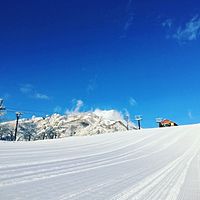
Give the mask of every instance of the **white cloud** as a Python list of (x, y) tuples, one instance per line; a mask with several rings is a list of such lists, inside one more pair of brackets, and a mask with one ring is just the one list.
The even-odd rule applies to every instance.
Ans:
[(168, 40), (170, 38), (177, 40), (179, 42), (183, 43), (187, 41), (191, 41), (196, 40), (199, 38), (200, 34), (200, 18), (197, 14), (196, 16), (192, 17), (192, 19), (191, 19), (183, 25), (182, 26), (178, 26), (178, 28), (174, 28), (174, 25), (171, 19), (169, 19), (165, 20), (162, 24), (163, 27), (167, 28), (168, 34), (167, 32), (167, 36)]
[(189, 109), (188, 114), (189, 119), (193, 119), (192, 110), (191, 112)]
[(108, 120), (123, 121), (123, 117), (121, 113), (116, 110), (107, 110), (95, 109), (94, 114), (96, 114), (96, 115)]
[(30, 84), (25, 84), (20, 87), (20, 91), (25, 94), (27, 94), (33, 91), (33, 86)]
[(131, 9), (133, 0), (128, 0), (127, 7), (127, 11)]
[(188, 22), (187, 22), (184, 28), (180, 26), (177, 31), (173, 36), (173, 38), (178, 40), (181, 41), (190, 41), (198, 39), (200, 32), (200, 19), (198, 15), (194, 17)]
[(66, 112), (66, 114), (74, 113), (78, 113), (83, 106), (84, 106), (84, 102), (82, 100), (78, 100), (74, 99), (73, 98), (72, 103), (75, 104), (74, 108), (70, 109), (72, 110), (67, 109)]
[(65, 113), (67, 115), (71, 113), (72, 113), (72, 111), (68, 109), (67, 109)]
[(93, 79), (89, 80), (89, 83), (86, 89), (87, 93), (90, 93), (94, 91), (97, 85), (97, 77), (96, 75)]
[(131, 97), (130, 96), (129, 101), (130, 106), (136, 106), (137, 105), (137, 101), (133, 98)]
[(44, 94), (38, 93), (37, 92), (34, 96), (34, 98), (44, 100), (49, 100), (50, 99), (49, 96), (48, 96)]
[(94, 91), (95, 88), (94, 85), (90, 84), (87, 86), (87, 92), (89, 93), (93, 91)]
[(76, 107), (75, 106), (74, 112), (79, 112), (81, 108), (82, 106), (83, 108), (84, 102), (81, 100), (77, 100)]
[(126, 38), (127, 36), (127, 32), (128, 32), (130, 28), (133, 24), (134, 17), (132, 13), (131, 12), (128, 16), (128, 17), (125, 23), (123, 28), (123, 32), (121, 36), (119, 37), (122, 38)]
[(22, 84), (20, 88), (19, 88), (21, 93), (22, 93), (30, 98), (32, 98), (44, 100), (49, 100), (50, 98), (48, 95), (40, 93), (41, 92), (36, 91), (33, 85), (29, 84), (23, 84), (23, 86)]
[(133, 5), (133, 0), (128, 0), (128, 2), (126, 8), (126, 17), (125, 15), (126, 19), (125, 22), (123, 24), (123, 30), (121, 35), (120, 38), (125, 38), (127, 37), (127, 33), (133, 24), (134, 19), (133, 8), (132, 3)]
[(54, 113), (60, 113), (62, 110), (63, 109), (59, 106), (56, 106), (54, 109)]
[(133, 19), (134, 19), (133, 15), (131, 14), (127, 20), (124, 26), (124, 30), (126, 31), (130, 28), (133, 23)]
[(124, 118), (127, 118), (127, 116), (130, 120), (130, 114), (128, 110), (126, 109), (124, 109)]
[(173, 24), (172, 19), (168, 19), (166, 20), (162, 23), (163, 28), (164, 27), (171, 28)]

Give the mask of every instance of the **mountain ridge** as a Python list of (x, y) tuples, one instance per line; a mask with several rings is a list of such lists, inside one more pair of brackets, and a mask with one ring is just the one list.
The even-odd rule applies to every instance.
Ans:
[[(54, 114), (50, 116), (42, 117), (36, 117), (34, 116), (30, 119), (20, 119), (19, 122), (17, 137), (17, 140), (36, 140), (47, 139), (60, 138), (72, 136), (94, 135), (98, 134), (114, 132), (121, 131), (125, 131), (128, 129), (132, 130), (133, 129), (137, 129), (135, 125), (130, 121), (129, 122), (125, 121), (120, 113), (114, 110), (106, 110), (102, 111), (100, 110), (96, 110), (92, 112), (74, 112), (67, 115)], [(0, 132), (0, 139), (7, 140), (12, 140), (13, 135), (15, 127), (15, 121), (1, 123)]]

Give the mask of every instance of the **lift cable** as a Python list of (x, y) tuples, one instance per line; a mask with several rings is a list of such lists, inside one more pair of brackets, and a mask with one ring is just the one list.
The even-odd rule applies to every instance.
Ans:
[(47, 115), (45, 114), (49, 112), (40, 111), (26, 110), (20, 109), (8, 108), (10, 107), (6, 108), (7, 113), (8, 112), (17, 113), (15, 112), (20, 112), (24, 114), (28, 114), (37, 115), (35, 114)]

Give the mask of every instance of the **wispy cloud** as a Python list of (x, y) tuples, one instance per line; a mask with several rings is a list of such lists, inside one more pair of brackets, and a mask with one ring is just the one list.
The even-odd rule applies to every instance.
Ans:
[(199, 38), (200, 34), (200, 17), (197, 15), (196, 15), (189, 20), (189, 21), (182, 25), (177, 26), (173, 23), (172, 19), (168, 19), (163, 22), (162, 21), (162, 26), (167, 29), (167, 34), (166, 38), (169, 39), (174, 39), (178, 41), (178, 42), (182, 44), (183, 43), (196, 40)]
[(59, 113), (63, 110), (62, 109), (60, 106), (56, 106), (53, 111), (55, 112), (53, 113)]
[(124, 26), (124, 31), (128, 31), (128, 30), (131, 26), (133, 23), (133, 18), (134, 20), (133, 14), (130, 14)]
[(130, 118), (130, 114), (128, 110), (125, 108), (123, 114), (122, 114), (124, 118), (128, 118), (126, 117)]
[(162, 25), (164, 27), (171, 28), (173, 24), (172, 19), (168, 19), (164, 21), (163, 20)]
[(173, 36), (173, 38), (178, 40), (179, 41), (188, 41), (197, 40), (199, 38), (200, 32), (200, 17), (197, 15), (193, 17), (190, 21), (186, 23), (184, 27), (180, 26), (178, 28), (176, 32)]
[(131, 13), (130, 13), (127, 18), (126, 22), (124, 24), (123, 28), (123, 32), (120, 37), (121, 38), (126, 38), (127, 36), (127, 34), (129, 30), (133, 24), (134, 19), (134, 15)]
[(126, 38), (127, 37), (127, 33), (133, 24), (134, 18), (133, 10), (132, 8), (133, 0), (128, 0), (128, 2), (126, 8), (126, 14), (125, 18), (126, 18), (125, 22), (123, 24), (123, 31), (120, 37), (122, 38)]
[(127, 11), (131, 9), (133, 1), (134, 0), (128, 0), (127, 7)]
[(49, 96), (45, 95), (46, 94), (37, 93), (33, 96), (37, 99), (45, 100), (49, 100), (50, 99)]
[(30, 84), (23, 84), (22, 86), (21, 84), (20, 90), (22, 93), (27, 94), (32, 92), (33, 90), (33, 86)]
[(84, 102), (81, 100), (77, 100), (76, 107), (75, 106), (74, 112), (79, 112), (81, 108), (82, 106), (83, 108)]
[(192, 111), (190, 110), (189, 109), (188, 114), (189, 119), (193, 119)]
[(5, 100), (9, 99), (11, 96), (9, 93), (5, 93), (2, 98)]
[(132, 106), (132, 107), (137, 105), (137, 101), (133, 98), (131, 97), (130, 96), (129, 101), (130, 106)]
[(89, 82), (86, 89), (87, 93), (91, 93), (92, 92), (96, 89), (97, 85), (97, 77), (96, 75), (93, 79), (89, 80)]
[(21, 85), (19, 89), (20, 89), (20, 92), (29, 97), (32, 98), (43, 100), (49, 100), (50, 98), (48, 95), (41, 93), (35, 90), (34, 86), (30, 84), (24, 84), (22, 85)]
[(76, 105), (74, 106), (73, 107), (71, 110), (67, 109), (66, 112), (66, 114), (74, 113), (78, 113), (84, 105), (84, 102), (83, 101), (79, 99), (80, 100), (73, 99), (72, 102), (72, 103)]

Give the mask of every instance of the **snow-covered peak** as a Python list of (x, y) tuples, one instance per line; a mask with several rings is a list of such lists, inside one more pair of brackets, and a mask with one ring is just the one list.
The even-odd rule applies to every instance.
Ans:
[[(34, 117), (30, 119), (22, 119), (19, 121), (18, 134), (17, 136), (18, 140), (27, 140), (27, 138), (33, 140), (40, 139), (44, 139), (61, 137), (65, 137), (77, 135), (92, 135), (120, 131), (127, 131), (127, 123), (119, 112), (114, 110), (100, 110), (98, 109), (93, 112), (74, 112), (67, 115), (54, 114), (50, 116), (44, 117)], [(0, 127), (0, 138), (7, 138), (12, 137), (14, 130), (15, 121), (10, 122), (3, 123), (5, 124)], [(130, 129), (136, 129), (133, 123), (129, 122), (128, 127)]]

